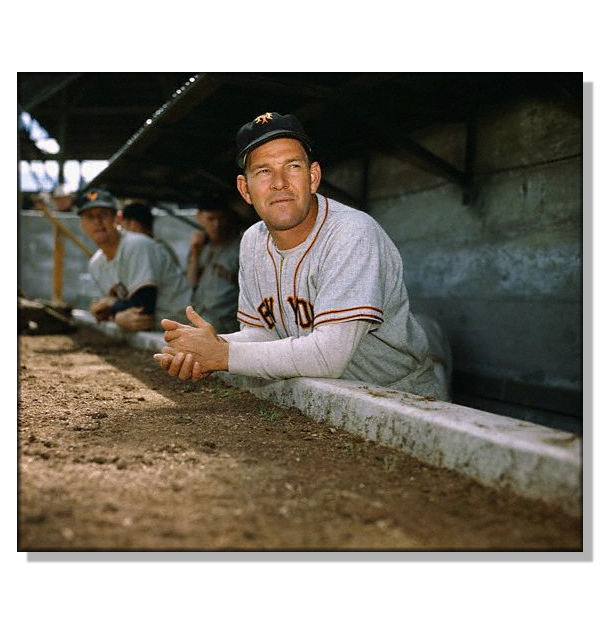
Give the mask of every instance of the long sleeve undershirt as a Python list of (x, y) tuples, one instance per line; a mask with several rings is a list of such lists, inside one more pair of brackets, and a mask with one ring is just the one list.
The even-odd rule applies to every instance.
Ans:
[(219, 335), (229, 343), (229, 373), (271, 379), (279, 379), (297, 377), (319, 377), (336, 378), (340, 377), (350, 361), (357, 346), (372, 325), (369, 321), (359, 320), (340, 323), (329, 323), (320, 325), (308, 335), (297, 338), (290, 337), (282, 339), (273, 340), (272, 335), (264, 329), (245, 326), (239, 332)]
[(128, 299), (118, 299), (111, 305), (111, 312), (115, 314), (133, 307), (143, 307), (143, 314), (155, 315), (155, 313), (158, 290), (156, 286), (149, 285), (140, 288), (133, 293)]

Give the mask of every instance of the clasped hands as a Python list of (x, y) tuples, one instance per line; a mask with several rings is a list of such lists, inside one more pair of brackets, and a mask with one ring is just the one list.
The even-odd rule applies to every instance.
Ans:
[(90, 311), (98, 322), (108, 321), (113, 318), (117, 325), (125, 331), (133, 332), (147, 330), (151, 330), (154, 326), (154, 315), (144, 314), (143, 307), (132, 307), (122, 311), (118, 312), (113, 316), (111, 307), (117, 301), (115, 297), (109, 296), (91, 302)]
[(158, 361), (162, 369), (182, 380), (187, 380), (191, 379), (195, 381), (208, 377), (213, 371), (228, 370), (229, 344), (219, 337), (212, 325), (204, 320), (190, 305), (186, 309), (186, 315), (192, 326), (167, 319), (161, 319), (161, 325), (165, 329), (164, 338), (167, 344), (158, 354), (154, 354), (153, 358)]
[(112, 314), (111, 307), (116, 300), (116, 297), (101, 297), (100, 299), (93, 300), (90, 306), (90, 311), (98, 322), (105, 321), (109, 320)]

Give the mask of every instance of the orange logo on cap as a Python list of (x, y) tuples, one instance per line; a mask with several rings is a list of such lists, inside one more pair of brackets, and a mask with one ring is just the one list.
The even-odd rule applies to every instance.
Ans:
[(253, 121), (257, 124), (263, 125), (267, 123), (268, 121), (273, 119), (273, 117), (272, 113), (268, 112), (267, 113), (260, 115)]
[(95, 201), (98, 197), (98, 193), (94, 191), (86, 193), (86, 196), (89, 201)]

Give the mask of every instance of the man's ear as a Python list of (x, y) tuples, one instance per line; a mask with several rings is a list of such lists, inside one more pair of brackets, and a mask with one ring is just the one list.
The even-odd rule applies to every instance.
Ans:
[(316, 193), (321, 181), (321, 171), (319, 163), (315, 161), (310, 166), (310, 177), (311, 183), (310, 187), (311, 193)]
[(246, 177), (243, 175), (237, 175), (237, 188), (240, 194), (245, 201), (250, 205), (252, 205), (252, 201), (248, 192), (248, 187)]

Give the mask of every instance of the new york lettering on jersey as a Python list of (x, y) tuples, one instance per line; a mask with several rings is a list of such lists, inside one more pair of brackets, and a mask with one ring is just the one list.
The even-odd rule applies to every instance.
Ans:
[[(254, 248), (251, 265), (254, 279), (247, 282), (248, 287), (240, 302), (239, 320), (250, 325), (257, 325), (274, 332), (281, 338), (290, 336), (297, 337), (309, 334), (317, 325), (361, 319), (377, 323), (383, 322), (382, 301), (370, 278), (372, 271), (364, 271), (363, 266), (351, 260), (369, 258), (358, 236), (352, 244), (341, 249), (328, 243), (333, 240), (331, 233), (351, 219), (365, 219), (358, 212), (339, 205), (318, 194), (319, 214), (312, 235), (296, 248), (282, 252), (276, 248), (265, 226), (258, 225), (253, 232), (255, 236), (247, 250)], [(355, 231), (360, 233), (362, 224), (358, 223)]]

